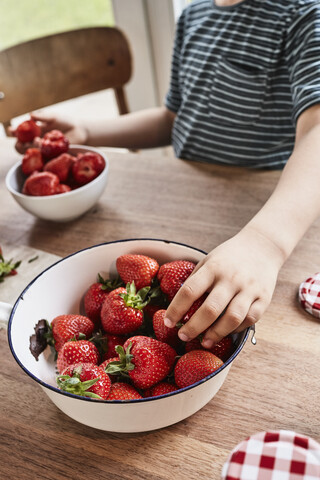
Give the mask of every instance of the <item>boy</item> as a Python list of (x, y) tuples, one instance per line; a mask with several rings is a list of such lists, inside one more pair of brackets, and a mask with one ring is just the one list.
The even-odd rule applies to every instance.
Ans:
[(172, 143), (177, 157), (223, 164), (260, 168), (284, 168), (278, 185), (265, 205), (238, 234), (210, 252), (180, 289), (167, 310), (166, 325), (173, 327), (196, 300), (205, 292), (209, 293), (201, 307), (179, 331), (180, 338), (186, 342), (204, 331), (203, 346), (209, 348), (232, 331), (240, 331), (258, 321), (270, 303), (280, 268), (320, 211), (320, 168), (318, 164), (320, 147), (320, 4), (316, 0), (199, 0), (191, 3), (184, 11), (178, 21), (172, 63), (171, 83), (164, 106), (123, 116), (102, 125), (67, 122), (47, 117), (43, 114), (33, 114), (34, 119), (42, 122), (45, 130), (56, 128), (65, 131), (71, 142), (137, 149), (164, 146)]

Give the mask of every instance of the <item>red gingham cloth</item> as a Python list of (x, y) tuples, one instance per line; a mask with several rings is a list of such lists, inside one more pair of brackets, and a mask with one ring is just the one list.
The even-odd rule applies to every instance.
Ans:
[(307, 312), (316, 317), (320, 319), (320, 273), (317, 273), (312, 276), (308, 278), (300, 284), (299, 291), (299, 301), (301, 305)]
[(320, 480), (320, 444), (311, 438), (296, 433), (292, 431), (280, 430), (278, 431), (261, 432), (247, 438), (233, 449), (222, 469), (221, 480)]

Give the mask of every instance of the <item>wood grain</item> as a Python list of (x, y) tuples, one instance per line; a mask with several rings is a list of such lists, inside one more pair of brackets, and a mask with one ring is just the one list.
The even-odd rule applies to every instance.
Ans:
[[(320, 221), (316, 221), (282, 269), (271, 305), (257, 327), (255, 347), (249, 340), (235, 361), (222, 388), (209, 404), (191, 417), (177, 424), (158, 431), (139, 434), (114, 434), (92, 429), (77, 423), (60, 412), (40, 389), (16, 364), (9, 351), (5, 331), (0, 332), (1, 352), (1, 410), (0, 414), (1, 446), (0, 477), (24, 479), (37, 478), (52, 480), (97, 478), (102, 480), (127, 479), (141, 480), (219, 479), (222, 466), (231, 449), (249, 435), (259, 431), (274, 429), (290, 429), (320, 441), (320, 321), (303, 311), (296, 300), (299, 283), (320, 269)], [(9, 168), (19, 157), (14, 151), (12, 142), (0, 143), (0, 242), (17, 247), (23, 245), (44, 250), (52, 254), (63, 256), (96, 243), (127, 238), (163, 238), (185, 243), (208, 251), (237, 232), (261, 206), (271, 193), (280, 175), (277, 171), (249, 171), (178, 160), (170, 156), (107, 152), (110, 162), (110, 176), (108, 185), (99, 203), (83, 217), (68, 224), (55, 224), (36, 219), (21, 209), (5, 189), (4, 178)]]

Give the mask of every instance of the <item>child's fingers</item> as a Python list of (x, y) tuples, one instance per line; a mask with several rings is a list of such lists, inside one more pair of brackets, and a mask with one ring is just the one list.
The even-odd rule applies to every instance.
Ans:
[(6, 129), (7, 135), (12, 137), (15, 136), (16, 128), (12, 126), (10, 126)]
[(36, 148), (41, 149), (41, 142), (42, 142), (40, 137), (35, 137), (33, 141), (31, 142), (27, 142), (23, 143), (18, 140), (17, 140), (15, 144), (15, 149), (19, 152), (17, 153), (24, 154), (28, 148)]
[(52, 113), (49, 114), (41, 110), (38, 111), (32, 112), (31, 112), (30, 116), (32, 120), (37, 122), (41, 129), (41, 136), (42, 136), (46, 133), (56, 128), (61, 129), (57, 123), (55, 116), (52, 115)]
[(33, 141), (31, 146), (34, 148), (37, 148), (41, 149), (42, 141), (41, 137), (35, 137)]
[(48, 123), (56, 121), (55, 120), (55, 116), (51, 113), (46, 112), (42, 110), (38, 110), (30, 113), (30, 116), (32, 120), (37, 121)]
[(25, 153), (27, 149), (33, 147), (33, 144), (28, 142), (29, 143), (23, 143), (18, 140), (17, 140), (15, 144), (15, 149), (16, 149), (18, 153), (23, 154)]
[[(218, 282), (203, 303), (186, 324), (181, 327), (178, 333), (181, 340), (186, 341), (191, 340), (207, 329), (213, 324), (226, 308), (237, 292), (235, 286), (229, 283), (223, 282)], [(239, 325), (238, 323), (230, 329), (231, 331)], [(206, 338), (210, 338), (210, 333), (206, 332)]]
[(190, 275), (188, 278), (179, 290), (168, 307), (165, 318), (165, 322), (166, 326), (171, 327), (175, 326), (187, 312), (195, 301), (203, 295), (212, 285), (213, 281), (213, 276), (205, 265), (194, 274)]
[(252, 303), (252, 304), (248, 312), (246, 317), (243, 322), (239, 327), (234, 330), (234, 334), (242, 331), (247, 328), (252, 326), (256, 323), (257, 323), (264, 313), (269, 303), (261, 299), (259, 299)]
[(224, 313), (220, 317), (206, 332), (203, 339), (202, 344), (205, 348), (210, 348), (230, 333), (239, 329), (244, 329), (243, 324), (249, 312), (252, 302), (252, 298), (256, 298), (254, 294), (248, 294), (248, 292), (241, 292), (235, 296), (229, 304)]
[(18, 153), (23, 154), (24, 154), (26, 150), (25, 145), (18, 141), (15, 144), (15, 148)]
[(39, 122), (41, 126), (45, 132), (53, 129), (57, 129), (63, 132), (67, 131), (75, 127), (73, 120), (69, 119), (65, 116), (61, 117), (58, 113), (58, 115), (53, 112), (48, 112), (41, 110), (31, 112), (31, 118), (35, 121)]

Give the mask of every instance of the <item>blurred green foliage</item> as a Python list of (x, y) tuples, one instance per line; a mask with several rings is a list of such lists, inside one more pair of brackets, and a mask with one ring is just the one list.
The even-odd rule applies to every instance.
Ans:
[(0, 50), (24, 41), (51, 34), (83, 27), (96, 26), (106, 26), (114, 25), (114, 21), (111, 2), (110, 0), (0, 0)]

